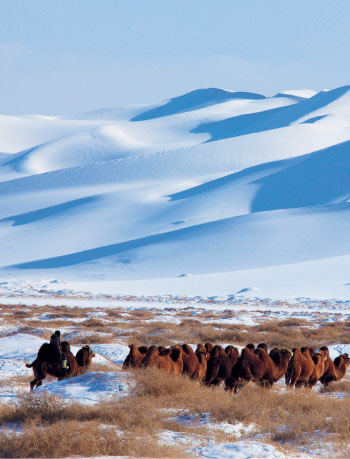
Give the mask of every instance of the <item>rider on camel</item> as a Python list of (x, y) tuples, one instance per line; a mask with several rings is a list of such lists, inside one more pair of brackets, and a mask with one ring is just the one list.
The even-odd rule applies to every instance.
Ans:
[(56, 330), (54, 334), (51, 336), (50, 343), (51, 347), (58, 362), (61, 362), (61, 367), (64, 372), (67, 372), (69, 369), (67, 365), (67, 355), (62, 350), (62, 348), (60, 340), (60, 336), (61, 334), (59, 330)]

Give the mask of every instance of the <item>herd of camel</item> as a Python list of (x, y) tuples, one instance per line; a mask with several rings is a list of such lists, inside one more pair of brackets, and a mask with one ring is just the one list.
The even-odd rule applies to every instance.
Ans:
[(347, 353), (340, 355), (333, 361), (326, 346), (315, 352), (311, 347), (294, 348), (292, 352), (287, 349), (273, 348), (269, 353), (266, 344), (262, 343), (257, 346), (249, 343), (241, 352), (235, 347), (229, 344), (226, 348), (212, 343), (200, 343), (195, 351), (187, 344), (176, 345), (169, 348), (152, 346), (151, 347), (130, 345), (130, 351), (123, 364), (123, 369), (153, 366), (163, 370), (169, 374), (185, 374), (207, 385), (220, 385), (223, 381), (227, 390), (236, 392), (251, 380), (264, 387), (270, 387), (284, 376), (287, 387), (292, 388), (306, 387), (311, 388), (319, 381), (325, 386), (334, 381), (338, 381), (344, 377), (350, 363), (350, 359)]
[[(184, 374), (209, 386), (224, 383), (226, 390), (236, 392), (251, 380), (264, 387), (270, 387), (284, 376), (287, 387), (292, 388), (307, 387), (312, 388), (319, 381), (326, 387), (330, 382), (341, 380), (345, 375), (350, 364), (350, 359), (347, 353), (340, 355), (333, 361), (326, 346), (322, 347), (317, 353), (311, 347), (294, 348), (292, 352), (287, 349), (274, 347), (268, 354), (267, 344), (261, 343), (256, 348), (254, 344), (247, 344), (240, 353), (236, 347), (229, 345), (224, 348), (209, 342), (204, 344), (200, 343), (195, 351), (188, 344), (176, 345), (169, 348), (152, 346), (137, 346), (133, 344), (129, 345), (130, 351), (123, 364), (124, 369), (143, 367), (155, 367), (164, 371), (169, 374)], [(33, 368), (34, 378), (30, 383), (30, 389), (40, 386), (48, 374), (59, 379), (80, 375), (88, 368), (95, 354), (89, 346), (82, 347), (75, 356), (71, 353), (69, 342), (61, 342), (62, 350), (66, 353), (69, 363), (69, 373), (64, 373), (59, 362), (55, 361), (50, 343), (44, 343), (39, 350), (37, 358), (26, 367)]]

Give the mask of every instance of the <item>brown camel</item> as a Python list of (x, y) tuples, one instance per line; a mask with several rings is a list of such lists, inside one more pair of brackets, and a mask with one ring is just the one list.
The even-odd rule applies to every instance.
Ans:
[(129, 345), (130, 350), (128, 355), (123, 363), (123, 369), (134, 368), (138, 368), (145, 357), (148, 351), (148, 347), (146, 346), (142, 346), (138, 347), (134, 344), (130, 344), (132, 345)]
[(212, 350), (210, 357), (207, 364), (207, 370), (206, 374), (205, 381), (207, 385), (220, 385), (221, 381), (224, 381), (231, 375), (232, 369), (236, 364), (239, 357), (239, 353), (238, 349), (230, 345), (225, 348), (225, 350), (219, 345), (215, 345)]
[[(76, 357), (77, 367), (76, 374), (73, 375), (76, 376), (80, 375), (85, 372), (87, 368), (91, 365), (92, 361), (92, 358), (95, 357), (95, 353), (92, 350), (89, 345), (85, 345), (78, 351), (75, 357)], [(63, 351), (67, 353), (67, 351), (64, 351), (64, 346), (62, 346), (63, 350)], [(67, 343), (69, 347), (69, 353), (70, 351), (70, 347), (68, 343)]]
[(198, 346), (195, 353), (189, 344), (184, 344), (180, 345), (174, 346), (174, 348), (181, 348), (182, 352), (183, 368), (183, 374), (187, 375), (193, 379), (197, 379), (201, 382), (204, 378), (206, 373), (207, 365), (206, 349), (204, 345)]
[(198, 382), (203, 382), (206, 375), (207, 367), (207, 355), (206, 351), (200, 352), (199, 351), (195, 353), (198, 360), (198, 364), (195, 372), (193, 376), (193, 379), (197, 379), (200, 381)]
[(198, 358), (192, 348), (187, 344), (182, 344), (182, 346), (178, 345), (179, 346), (175, 346), (175, 348), (181, 348), (182, 350), (183, 370), (183, 374), (185, 374), (192, 378), (196, 371), (199, 364)]
[(211, 352), (214, 346), (215, 345), (211, 342), (206, 342), (204, 345), (208, 354), (209, 354), (209, 358), (210, 356)]
[(287, 349), (282, 349), (274, 348), (270, 353), (271, 355), (268, 354), (265, 346), (257, 348), (253, 353), (258, 356), (260, 360), (264, 362), (265, 368), (259, 365), (255, 368), (254, 361), (252, 361), (252, 370), (253, 380), (263, 386), (270, 387), (282, 377), (286, 372), (291, 354)]
[(30, 389), (31, 391), (42, 384), (42, 381), (46, 378), (48, 374), (55, 377), (59, 380), (70, 377), (78, 376), (84, 372), (91, 363), (92, 359), (95, 355), (89, 346), (85, 346), (78, 351), (76, 357), (71, 353), (69, 342), (61, 342), (62, 350), (66, 353), (69, 364), (69, 369), (66, 373), (61, 366), (61, 362), (58, 362), (53, 354), (50, 344), (45, 343), (40, 347), (37, 358), (30, 364), (25, 364), (29, 368), (33, 368), (34, 378), (30, 383)]
[(334, 381), (338, 381), (342, 379), (345, 375), (347, 371), (348, 367), (350, 363), (350, 359), (347, 353), (343, 354), (339, 356), (333, 361), (330, 356), (328, 348), (325, 346), (320, 349), (320, 351), (324, 351), (327, 356), (326, 368), (324, 373), (319, 380), (326, 387), (330, 382)]
[(260, 346), (252, 352), (252, 345), (243, 349), (237, 363), (233, 368), (231, 374), (226, 381), (226, 389), (236, 392), (242, 387), (250, 381), (253, 381), (264, 387), (270, 387), (283, 376), (287, 368), (291, 353), (286, 349), (273, 349), (269, 356), (264, 346)]
[[(205, 345), (203, 343), (199, 343), (198, 345), (197, 343), (197, 347), (195, 353), (198, 356), (199, 353), (203, 353), (203, 351), (206, 355), (207, 353), (207, 351)], [(209, 355), (210, 357), (210, 354)]]
[(299, 348), (293, 348), (293, 356), (289, 362), (287, 370), (285, 376), (285, 380), (287, 387), (292, 388), (298, 388), (302, 386), (306, 386), (309, 380), (315, 369), (315, 364), (310, 354), (309, 348), (305, 347), (303, 351)]
[(182, 344), (182, 346), (179, 345), (175, 347), (181, 347), (182, 351), (183, 369), (183, 374), (185, 374), (191, 377), (192, 377), (196, 369), (198, 363), (198, 359), (195, 353), (191, 347), (187, 344)]
[[(231, 375), (227, 378), (225, 382), (225, 386), (226, 390), (234, 390), (235, 394), (241, 386), (242, 387), (254, 378), (250, 367), (252, 362), (257, 362), (256, 365), (264, 365), (254, 353), (255, 345), (249, 345), (242, 349), (241, 354), (236, 364), (231, 371)], [(251, 347), (254, 346), (254, 348)]]
[(282, 348), (283, 349), (274, 348), (270, 351), (269, 355), (272, 360), (274, 364), (274, 371), (273, 382), (279, 381), (285, 374), (287, 370), (290, 358), (291, 358), (292, 354), (288, 349)]
[(154, 366), (157, 368), (164, 370), (167, 374), (181, 374), (183, 369), (182, 350), (181, 346), (174, 348), (166, 349), (160, 353), (156, 346), (151, 346), (141, 364), (141, 366), (145, 367)]
[(326, 370), (326, 364), (328, 359), (327, 355), (324, 351), (320, 350), (319, 352), (315, 353), (312, 357), (313, 360), (315, 364), (315, 368), (308, 381), (307, 386), (311, 388), (316, 385), (318, 380), (323, 376)]

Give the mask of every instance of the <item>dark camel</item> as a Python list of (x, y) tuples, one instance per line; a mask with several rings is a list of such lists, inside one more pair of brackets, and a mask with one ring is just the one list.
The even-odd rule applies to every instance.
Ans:
[(62, 369), (61, 364), (57, 359), (53, 352), (52, 348), (49, 343), (45, 343), (40, 347), (37, 358), (30, 364), (25, 364), (29, 368), (33, 368), (34, 378), (30, 383), (30, 390), (32, 391), (37, 387), (42, 385), (42, 381), (46, 378), (48, 374), (57, 378), (60, 380), (71, 377), (81, 375), (91, 363), (92, 359), (95, 355), (89, 346), (85, 346), (78, 351), (76, 357), (71, 353), (69, 342), (62, 342), (62, 351), (66, 353), (69, 364), (69, 369), (67, 373)]

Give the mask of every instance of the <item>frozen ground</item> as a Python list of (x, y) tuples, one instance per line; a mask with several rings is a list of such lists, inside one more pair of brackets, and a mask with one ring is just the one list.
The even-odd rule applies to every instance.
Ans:
[[(237, 325), (241, 334), (270, 322), (289, 320), (302, 320), (294, 326), (313, 330), (330, 323), (346, 322), (350, 320), (349, 304), (345, 302), (332, 302), (304, 300), (288, 302), (238, 297), (196, 298), (175, 297), (142, 298), (130, 297), (109, 298), (73, 292), (66, 298), (63, 293), (54, 297), (38, 285), (26, 284), (26, 289), (33, 294), (26, 297), (27, 306), (12, 300), (20, 299), (20, 290), (25, 287), (16, 281), (15, 297), (7, 296), (7, 302), (3, 291), (0, 327), (0, 402), (5, 403), (14, 403), (19, 394), (27, 393), (32, 371), (25, 367), (25, 362), (31, 362), (35, 357), (38, 349), (56, 328), (60, 329), (66, 339), (75, 339), (71, 350), (75, 353), (90, 335), (98, 342), (89, 342), (96, 355), (91, 371), (79, 377), (61, 381), (46, 379), (37, 394), (45, 392), (61, 396), (66, 401), (70, 400), (86, 405), (93, 405), (101, 401), (113, 401), (130, 396), (134, 382), (131, 374), (121, 370), (121, 365), (129, 351), (127, 344), (131, 341), (130, 333), (145, 333), (149, 325), (149, 336), (159, 337), (159, 333), (170, 336), (167, 327), (175, 327), (187, 320), (194, 321), (198, 326), (212, 324), (217, 331), (224, 327), (228, 330)], [(160, 443), (177, 446), (182, 443), (190, 454), (211, 458), (270, 458), (283, 459), (289, 457), (310, 458), (333, 455), (332, 444), (314, 434), (315, 438), (308, 447), (293, 445), (293, 449), (284, 450), (282, 444), (270, 443), (264, 435), (260, 435), (253, 424), (218, 422), (208, 414), (199, 416), (187, 413), (185, 407), (181, 410), (169, 410), (169, 421), (179, 423), (179, 430), (162, 430), (156, 435)], [(350, 352), (350, 345), (343, 342), (329, 346), (332, 359), (344, 352)], [(181, 426), (206, 428), (207, 434), (184, 432)], [(350, 396), (347, 392), (332, 392), (321, 397), (341, 398)], [(278, 391), (285, 391), (283, 381), (277, 385)], [(43, 301), (43, 305), (29, 306), (31, 302), (35, 304)], [(68, 306), (55, 306), (56, 301), (61, 303)], [(79, 301), (84, 303), (82, 307), (77, 307)], [(313, 391), (321, 390), (318, 385)], [(106, 337), (108, 342), (100, 342)], [(10, 283), (4, 285), (9, 289)]]

